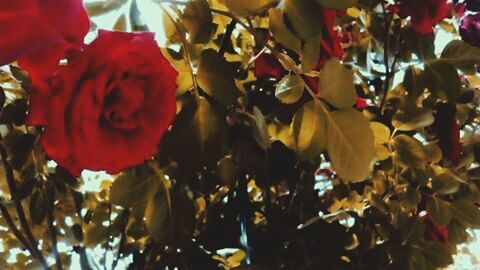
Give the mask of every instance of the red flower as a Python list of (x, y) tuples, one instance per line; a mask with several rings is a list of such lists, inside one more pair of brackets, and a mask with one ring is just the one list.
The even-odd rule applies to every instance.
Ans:
[(478, 47), (480, 47), (480, 13), (475, 13), (473, 14), (469, 14), (464, 17), (461, 22), (461, 24), (459, 30), (461, 36), (464, 41), (471, 44), (472, 45)]
[(176, 111), (175, 91), (176, 87), (175, 79), (178, 74), (162, 54), (152, 33), (127, 33), (102, 31), (96, 40), (75, 55), (66, 65), (61, 67), (45, 81), (41, 82), (34, 80), (30, 98), (29, 125), (41, 125), (45, 127), (41, 139), (41, 143), (47, 155), (76, 176), (84, 169), (97, 170), (105, 170), (110, 173), (116, 173), (128, 167), (142, 163), (156, 153), (157, 145), (174, 118)]
[(456, 161), (459, 159), (461, 151), (460, 134), (460, 129), (456, 119), (456, 112), (457, 112), (455, 104), (447, 103), (439, 103), (437, 106), (437, 111), (435, 115), (435, 119), (433, 125), (433, 130), (436, 134), (438, 139), (438, 145), (441, 149), (444, 157), (452, 161)]
[(437, 241), (442, 243), (446, 245), (448, 244), (448, 230), (445, 226), (441, 227), (434, 223), (430, 218), (428, 214), (426, 215), (421, 217), (425, 224), (426, 225), (424, 235), (425, 240), (430, 241)]
[(89, 19), (83, 6), (81, 0), (0, 0), (0, 24), (2, 28), (2, 36), (0, 39), (0, 66), (18, 59), (28, 71), (29, 67), (42, 66), (42, 69), (35, 69), (43, 74), (50, 72), (50, 68), (55, 67), (63, 56), (65, 49), (83, 44), (83, 40), (90, 27)]
[(429, 34), (433, 32), (433, 28), (437, 23), (442, 21), (445, 18), (449, 16), (450, 12), (451, 4), (447, 3), (447, 0), (424, 0), (420, 1), (416, 0), (401, 0), (393, 9), (400, 17), (405, 18), (410, 17), (411, 21), (412, 29), (417, 32), (421, 34)]

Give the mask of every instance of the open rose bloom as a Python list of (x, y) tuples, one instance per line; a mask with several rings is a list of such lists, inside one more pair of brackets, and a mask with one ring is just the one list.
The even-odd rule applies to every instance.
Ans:
[(480, 269), (480, 108), (480, 0), (18, 0), (0, 0), (0, 269), (62, 269), (301, 270), (394, 270)]

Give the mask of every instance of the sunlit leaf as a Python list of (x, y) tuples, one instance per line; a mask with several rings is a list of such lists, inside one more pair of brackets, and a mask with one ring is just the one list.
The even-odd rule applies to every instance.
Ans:
[(291, 125), (291, 129), (297, 150), (300, 156), (307, 159), (317, 156), (324, 150), (327, 144), (326, 137), (326, 118), (320, 106), (319, 101), (311, 101), (303, 105), (303, 106), (295, 115)]
[(273, 35), (276, 41), (280, 43), (286, 47), (296, 52), (301, 52), (301, 43), (299, 39), (288, 29), (284, 21), (283, 12), (279, 9), (271, 8), (268, 13), (269, 17), (269, 28)]
[(278, 2), (278, 0), (224, 0), (225, 4), (230, 11), (239, 16), (248, 16), (255, 15), (261, 13), (271, 7), (274, 7)]
[(298, 75), (294, 74), (286, 74), (277, 85), (275, 92), (275, 96), (283, 103), (289, 104), (298, 101), (302, 97), (304, 90), (304, 86), (302, 78)]
[(361, 112), (351, 108), (338, 110), (330, 114), (330, 118), (327, 119), (327, 150), (332, 163), (333, 168), (342, 179), (349, 180), (361, 180), (367, 177), (369, 173), (369, 166), (374, 154), (374, 136), (368, 121)]
[(320, 74), (319, 82), (320, 96), (328, 102), (338, 108), (345, 108), (352, 107), (355, 102), (357, 97), (353, 79), (353, 71), (344, 67), (340, 62), (338, 58), (330, 58), (325, 64)]
[(396, 161), (400, 163), (402, 166), (416, 168), (423, 168), (427, 161), (427, 155), (421, 143), (416, 139), (403, 134), (395, 136), (392, 144), (395, 149), (394, 156)]
[(357, 0), (316, 0), (317, 2), (325, 8), (330, 9), (335, 9), (342, 10), (346, 9), (355, 5), (356, 1)]

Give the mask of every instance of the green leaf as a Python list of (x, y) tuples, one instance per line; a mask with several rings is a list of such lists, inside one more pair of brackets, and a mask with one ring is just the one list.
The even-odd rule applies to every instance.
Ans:
[(284, 11), (286, 15), (287, 21), (291, 29), (297, 37), (304, 41), (310, 40), (312, 38), (320, 35), (322, 30), (323, 26), (321, 15), (321, 8), (315, 1), (295, 0), (285, 0), (284, 5)]
[(240, 92), (236, 86), (234, 80), (236, 70), (232, 63), (228, 62), (225, 58), (213, 49), (206, 49), (201, 54), (198, 65), (198, 84), (205, 92), (224, 105), (230, 105), (235, 103), (237, 98), (240, 96)]
[(331, 9), (343, 10), (353, 6), (356, 4), (356, 0), (316, 0), (319, 4), (323, 6), (324, 8)]
[(417, 206), (421, 201), (421, 195), (419, 191), (417, 189), (410, 186), (408, 186), (403, 194), (402, 199), (402, 205), (410, 209), (415, 209)]
[(264, 116), (260, 110), (256, 107), (254, 107), (253, 110), (253, 115), (254, 125), (253, 136), (255, 140), (261, 148), (265, 150), (269, 147), (270, 143), (270, 137), (268, 132), (266, 120)]
[(357, 96), (353, 80), (353, 71), (344, 67), (340, 62), (338, 58), (330, 58), (325, 64), (320, 74), (319, 82), (320, 96), (322, 98), (337, 108), (345, 108), (352, 107), (356, 100)]
[(238, 16), (250, 16), (259, 14), (267, 10), (268, 8), (273, 7), (278, 4), (278, 0), (224, 0), (225, 4), (229, 10), (233, 13)]
[(301, 158), (310, 159), (321, 154), (321, 152), (326, 148), (326, 125), (324, 112), (322, 110), (320, 101), (311, 101), (303, 105), (301, 109), (297, 111), (293, 118), (291, 129), (297, 150), (297, 151)]
[(436, 241), (428, 241), (420, 247), (425, 256), (426, 262), (431, 266), (435, 268), (445, 267), (453, 263), (452, 253), (450, 251), (445, 245), (440, 242)]
[(433, 198), (428, 201), (426, 205), (426, 209), (427, 211), (430, 215), (431, 220), (434, 222), (439, 226), (445, 226), (449, 224), (452, 218), (452, 211), (451, 211), (449, 203), (448, 203), (441, 199), (435, 196)]
[(365, 179), (369, 173), (369, 166), (374, 154), (374, 136), (368, 121), (362, 113), (352, 108), (338, 110), (330, 114), (330, 116), (327, 120), (327, 150), (332, 163), (333, 168), (342, 179), (355, 181)]
[(443, 173), (434, 177), (432, 180), (432, 190), (435, 194), (439, 194), (444, 195), (452, 194), (458, 191), (460, 187), (460, 182), (459, 182), (451, 175), (447, 173)]
[(315, 37), (311, 38), (304, 43), (302, 48), (301, 57), (301, 65), (302, 71), (306, 73), (312, 70), (315, 66), (319, 60), (320, 56), (320, 45), (319, 41), (320, 37), (318, 36), (313, 36)]
[(113, 27), (114, 30), (117, 31), (123, 32), (127, 31), (127, 20), (125, 14), (122, 14), (117, 20), (114, 26)]
[(159, 188), (155, 195), (151, 196), (147, 204), (145, 212), (145, 223), (151, 237), (160, 245), (175, 245), (178, 243), (190, 238), (195, 228), (195, 209), (193, 203), (184, 192), (178, 191), (173, 191), (168, 188), (165, 181)]
[(427, 72), (428, 86), (431, 92), (441, 99), (448, 101), (455, 102), (460, 96), (462, 87), (459, 75), (457, 71), (454, 66), (448, 63), (444, 62), (431, 62), (425, 64), (425, 72)]
[(212, 21), (213, 19), (208, 2), (207, 0), (193, 0), (188, 2), (182, 15), (183, 23), (190, 35), (190, 40), (194, 43), (205, 43), (209, 41), (212, 33)]
[(434, 123), (433, 111), (432, 109), (419, 107), (412, 103), (408, 103), (401, 107), (400, 107), (393, 117), (392, 120), (392, 124), (397, 130), (404, 131), (417, 130), (415, 129), (423, 128), (429, 126)]
[(427, 87), (427, 83), (425, 73), (422, 69), (413, 66), (409, 66), (406, 71), (404, 75), (403, 84), (410, 98), (415, 101), (424, 91)]
[(301, 42), (287, 27), (284, 21), (283, 14), (282, 10), (273, 8), (268, 11), (269, 19), (269, 29), (276, 41), (277, 42), (283, 45), (287, 48), (299, 53), (301, 52)]
[(455, 219), (467, 227), (473, 227), (477, 228), (480, 227), (480, 209), (476, 206), (474, 201), (464, 200), (458, 200), (451, 203), (452, 214)]
[(395, 148), (394, 157), (397, 162), (404, 167), (408, 167), (420, 169), (425, 167), (428, 158), (424, 148), (422, 144), (416, 139), (404, 134), (401, 134), (394, 137), (392, 145)]
[(375, 139), (374, 140), (374, 144), (376, 145), (380, 145), (389, 142), (390, 140), (391, 133), (389, 128), (383, 124), (379, 122), (370, 122), (370, 126), (374, 134)]
[(153, 170), (147, 166), (142, 166), (142, 167), (125, 171), (120, 176), (116, 178), (111, 187), (109, 201), (113, 204), (119, 205), (125, 207), (129, 207), (142, 204), (146, 202), (150, 193), (156, 189), (161, 180)]
[(467, 43), (460, 40), (452, 40), (444, 49), (441, 54), (441, 58), (436, 61), (446, 62), (453, 65), (457, 68), (468, 74), (476, 74), (476, 66), (480, 65), (480, 48), (471, 45)]
[(201, 96), (198, 100), (192, 95), (185, 95), (180, 99), (182, 109), (175, 119), (170, 132), (167, 132), (161, 142), (160, 149), (160, 158), (168, 160), (172, 159), (182, 167), (181, 173), (193, 173), (197, 170), (205, 166), (213, 166), (226, 154), (227, 144), (227, 132), (226, 117), (223, 112), (214, 109), (206, 99)]
[(293, 74), (286, 74), (277, 85), (275, 92), (275, 96), (283, 103), (288, 104), (294, 103), (299, 100), (302, 96), (304, 91), (304, 87), (303, 80), (299, 75)]
[(400, 235), (402, 238), (403, 244), (415, 244), (421, 241), (424, 235), (425, 225), (423, 221), (417, 216), (408, 217), (404, 214), (399, 214), (397, 217), (397, 226), (400, 231)]
[(466, 242), (468, 238), (468, 234), (467, 229), (463, 224), (454, 219), (453, 219), (448, 226), (448, 236), (449, 242), (453, 244), (457, 244)]

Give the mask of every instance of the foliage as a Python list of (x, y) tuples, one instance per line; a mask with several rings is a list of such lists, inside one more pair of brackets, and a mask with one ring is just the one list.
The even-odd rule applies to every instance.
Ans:
[[(14, 64), (0, 70), (1, 137), (0, 238), (4, 248), (0, 252), (0, 266), (4, 266), (10, 250), (18, 248), (29, 252), (17, 254), (13, 269), (46, 268), (45, 258), (53, 254), (57, 269), (68, 268), (74, 253), (79, 255), (82, 269), (114, 268), (124, 263), (131, 269), (262, 269), (438, 269), (452, 264), (457, 245), (467, 241), (466, 229), (480, 227), (480, 135), (479, 48), (460, 40), (456, 16), (441, 21), (432, 33), (416, 33), (411, 20), (396, 15), (393, 1), (367, 0), (352, 1), (256, 0), (211, 0), (152, 1), (162, 16), (168, 44), (162, 50), (177, 71), (177, 115), (159, 144), (159, 152), (144, 164), (130, 168), (102, 182), (98, 191), (82, 190), (86, 179), (74, 177), (62, 166), (52, 166), (39, 143), (42, 128), (26, 125), (30, 90), (29, 76)], [(115, 30), (145, 30), (149, 25), (142, 22), (137, 1), (113, 0), (105, 2), (86, 2), (86, 8), (92, 20), (109, 12), (120, 11)], [(444, 48), (435, 48), (436, 32), (455, 36)], [(344, 54), (340, 57), (329, 50), (331, 42), (341, 44)], [(100, 248), (106, 254), (97, 261), (91, 258), (90, 248)], [(72, 249), (57, 251), (58, 242), (66, 243)], [(329, 29), (328, 16), (333, 16), (335, 29)]]

